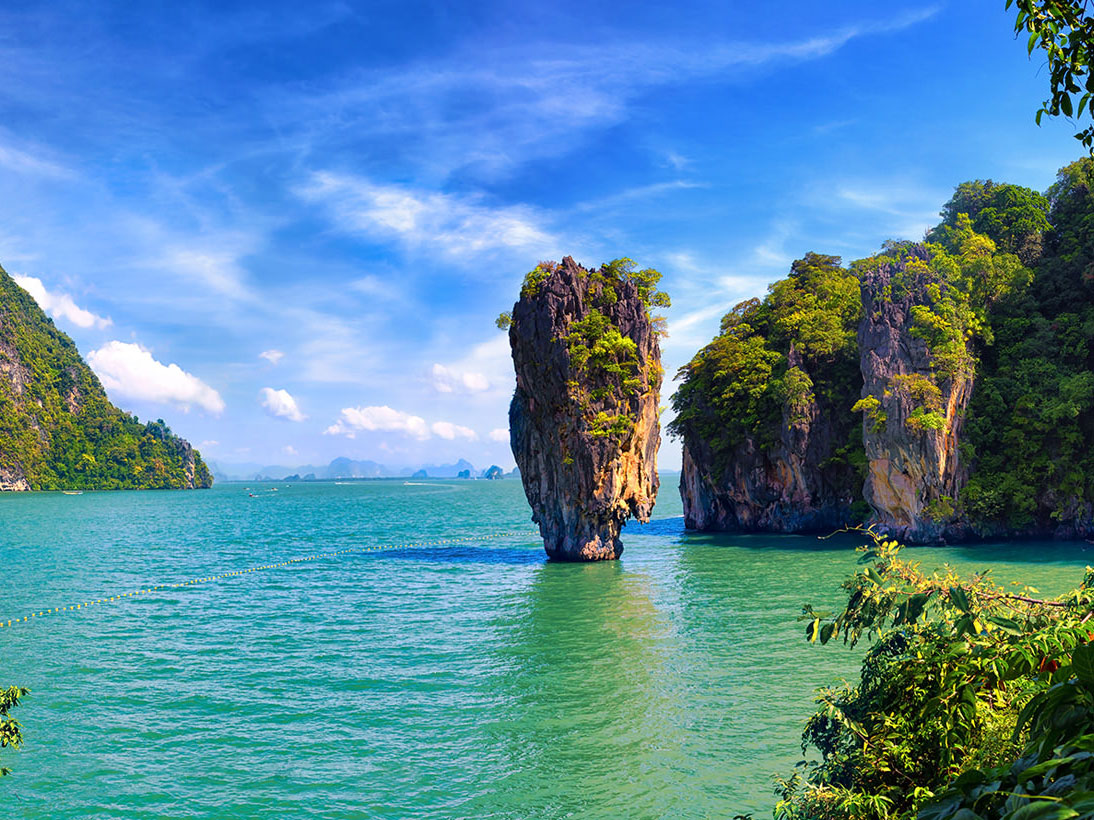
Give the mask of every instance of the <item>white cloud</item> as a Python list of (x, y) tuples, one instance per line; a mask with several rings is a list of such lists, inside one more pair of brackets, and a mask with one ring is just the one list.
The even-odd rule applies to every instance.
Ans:
[(98, 316), (76, 305), (69, 294), (48, 290), (40, 279), (30, 276), (15, 274), (11, 276), (16, 283), (30, 294), (42, 309), (55, 318), (62, 318), (81, 328), (104, 328), (113, 324), (111, 319)]
[(497, 428), (489, 432), (488, 438), (495, 442), (509, 442), (510, 436), (508, 429), (504, 428)]
[(395, 410), (387, 406), (342, 408), (339, 419), (325, 430), (326, 435), (344, 435), (352, 439), (359, 431), (378, 431), (401, 432), (423, 441), (430, 437), (430, 430), (423, 418)]
[(260, 358), (265, 359), (276, 366), (285, 355), (281, 350), (271, 349), (261, 352), (259, 355)]
[(282, 452), (287, 455), (294, 456), (298, 456), (299, 454), (295, 447), (291, 445), (287, 445), (282, 448)]
[(448, 440), (454, 440), (458, 438), (474, 441), (478, 440), (478, 434), (470, 428), (449, 422), (440, 421), (429, 424), (421, 417), (399, 411), (387, 406), (371, 406), (365, 407), (344, 408), (336, 422), (324, 431), (326, 435), (344, 435), (353, 439), (358, 432), (367, 431), (399, 432), (421, 441), (426, 440), (433, 436)]
[(265, 386), (260, 392), (262, 405), (270, 415), (296, 422), (303, 422), (307, 417), (302, 414), (293, 396), (283, 389), (275, 389)]
[(461, 371), (436, 363), (432, 366), (432, 384), (435, 390), (442, 393), (465, 392), (474, 393), (488, 391), (491, 386), (489, 379), (483, 374), (478, 372)]
[(204, 449), (216, 447), (219, 445), (219, 441), (215, 440), (204, 440), (198, 445), (199, 449)]
[(218, 416), (226, 405), (217, 391), (196, 377), (184, 371), (176, 364), (165, 365), (155, 359), (149, 351), (138, 344), (112, 341), (87, 355), (88, 361), (106, 388), (126, 397), (154, 402), (177, 404), (185, 410), (194, 405)]
[(451, 423), (451, 422), (434, 422), (431, 426), (432, 432), (439, 437), (448, 440), (453, 440), (458, 437), (473, 441), (479, 438), (473, 429)]
[(297, 191), (306, 201), (326, 204), (337, 225), (344, 231), (384, 239), (401, 241), (413, 246), (433, 246), (453, 256), (466, 255), (501, 249), (515, 249), (527, 254), (550, 253), (559, 243), (540, 225), (541, 217), (531, 208), (524, 206), (490, 207), (477, 198), (373, 183), (363, 178), (326, 172), (313, 174), (310, 184)]

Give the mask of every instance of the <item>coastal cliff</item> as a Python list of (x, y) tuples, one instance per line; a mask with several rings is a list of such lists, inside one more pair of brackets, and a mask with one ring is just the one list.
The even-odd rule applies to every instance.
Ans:
[(659, 488), (655, 461), (660, 440), (658, 404), (662, 375), (658, 337), (648, 304), (667, 304), (667, 299), (654, 288), (660, 275), (653, 271), (635, 272), (627, 259), (589, 271), (567, 256), (561, 264), (543, 263), (528, 275), (508, 323), (517, 383), (509, 413), (512, 450), (548, 556), (558, 560), (587, 561), (618, 558), (623, 549), (619, 534), (628, 516), (647, 522)]
[(70, 337), (58, 330), (29, 294), (0, 267), (0, 491), (175, 488), (209, 487), (213, 480), (199, 453), (188, 442), (173, 434), (161, 419), (145, 424), (110, 404), (99, 380), (82, 359)]
[(928, 345), (924, 310), (931, 311), (954, 284), (942, 281), (929, 264), (932, 256), (924, 245), (909, 246), (900, 258), (866, 267), (862, 275), (863, 317), (858, 330), (864, 398), (857, 406), (864, 411), (863, 437), (868, 469), (863, 495), (873, 510), (871, 524), (908, 543), (923, 543), (961, 536), (961, 528), (955, 524), (956, 504), (968, 474), (958, 448), (963, 421), (974, 388), (972, 343), (962, 335), (951, 361), (942, 366)]
[(790, 277), (774, 285), (768, 299), (743, 302), (723, 319), (721, 334), (680, 371), (684, 382), (672, 400), (678, 415), (669, 430), (683, 440), (681, 488), (686, 526), (691, 529), (750, 532), (794, 532), (827, 531), (861, 521), (864, 511), (861, 492), (864, 460), (858, 422), (848, 410), (858, 397), (855, 334), (859, 312), (858, 282), (834, 257), (811, 254), (793, 264)]
[[(1053, 534), (1079, 533), (1088, 517), (1094, 488), (1088, 481), (1063, 504), (1058, 493), (1035, 491), (1032, 504), (1013, 476), (993, 485), (986, 477), (1015, 467), (998, 462), (1023, 439), (1017, 430), (1004, 439), (994, 432), (1028, 422), (1019, 411), (1042, 402), (1070, 432), (1064, 439), (1073, 448), (1086, 436), (1094, 403), (1094, 375), (1075, 373), (1046, 388), (1057, 397), (1032, 396), (1021, 380), (1046, 371), (1041, 356), (1030, 356), (1025, 365), (993, 355), (982, 379), (980, 354), (995, 343), (995, 325), (1014, 338), (1031, 325), (1031, 282), (1037, 279), (1017, 254), (1000, 248), (1018, 247), (1030, 257), (1042, 245), (1019, 233), (1046, 204), (1009, 185), (1002, 200), (1020, 203), (1009, 210), (991, 209), (994, 237), (977, 232), (968, 213), (955, 207), (926, 243), (889, 242), (878, 254), (843, 268), (838, 258), (811, 254), (793, 264), (789, 277), (773, 284), (767, 297), (743, 302), (723, 318), (720, 334), (680, 371), (670, 432), (683, 440), (682, 489), (686, 526), (693, 529), (762, 532), (830, 531), (848, 524), (868, 524), (912, 544), (994, 535), (1045, 533), (1030, 508), (1055, 499), (1051, 518), (1072, 517), (1071, 530), (1058, 526)], [(1076, 326), (1093, 327), (1076, 318), (1072, 327), (1043, 322), (1076, 349)], [(988, 397), (971, 419), (974, 435), (967, 441), (965, 431), (977, 392)], [(1016, 395), (1017, 407), (1008, 416), (998, 400), (1004, 390)], [(1059, 426), (1045, 425), (1035, 437), (1055, 444)], [(1021, 517), (1005, 505), (1005, 492), (1027, 507)], [(999, 194), (983, 183), (964, 192)], [(1005, 529), (999, 526), (1000, 514), (1012, 516)]]

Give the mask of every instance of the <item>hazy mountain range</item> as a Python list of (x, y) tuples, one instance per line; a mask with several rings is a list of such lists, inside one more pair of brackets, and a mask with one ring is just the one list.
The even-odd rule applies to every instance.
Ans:
[(424, 471), (428, 477), (451, 478), (460, 477), (463, 472), (465, 477), (481, 477), (490, 467), (478, 468), (463, 458), (452, 464), (427, 464), (391, 467), (371, 460), (355, 460), (345, 457), (339, 457), (324, 465), (305, 464), (296, 466), (264, 465), (257, 463), (242, 463), (208, 462), (214, 478), (221, 481), (266, 479), (281, 480), (294, 476), (304, 480), (327, 480), (361, 478), (411, 477)]

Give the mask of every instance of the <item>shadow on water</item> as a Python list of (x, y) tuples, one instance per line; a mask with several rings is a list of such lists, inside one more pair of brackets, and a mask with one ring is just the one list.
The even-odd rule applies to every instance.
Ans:
[[(1094, 564), (1094, 545), (1085, 541), (1016, 540), (1003, 542), (997, 541), (973, 542), (948, 546), (945, 550), (957, 559), (972, 562), (987, 560), (1031, 564), (1049, 564), (1058, 563), (1072, 565), (1079, 563)], [(928, 551), (931, 547), (916, 548), (916, 552)]]
[(680, 537), (686, 533), (683, 516), (675, 516), (670, 518), (654, 519), (645, 524), (632, 519), (627, 522), (623, 530), (624, 535), (629, 534), (647, 536)]
[(846, 532), (806, 534), (748, 534), (721, 532), (702, 532), (682, 530), (683, 538), (681, 543), (686, 546), (698, 546), (722, 548), (729, 547), (750, 550), (775, 552), (780, 551), (811, 552), (853, 551), (868, 540), (863, 535)]

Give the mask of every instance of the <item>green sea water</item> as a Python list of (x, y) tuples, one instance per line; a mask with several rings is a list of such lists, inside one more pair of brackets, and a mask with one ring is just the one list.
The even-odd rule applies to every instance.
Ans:
[[(772, 773), (788, 771), (801, 756), (797, 743), (816, 686), (857, 673), (857, 654), (838, 646), (808, 646), (796, 617), (803, 602), (837, 605), (839, 582), (855, 565), (848, 539), (686, 535), (674, 486), (665, 486), (651, 526), (627, 528), (622, 561), (590, 565), (548, 564), (533, 532), (519, 482), (375, 482), (251, 486), (223, 485), (209, 491), (7, 495), (0, 498), (0, 564), (5, 575), (0, 620), (107, 596), (338, 550), (471, 536), (458, 545), (347, 553), (56, 614), (0, 629), (0, 683), (30, 686), (33, 694), (13, 714), (23, 723), (26, 745), (19, 753), (0, 752), (13, 774), (0, 782), (0, 815), (6, 818), (718, 818), (748, 811), (770, 817)], [(1056, 591), (1076, 585), (1090, 556), (1084, 544), (1024, 544), (917, 550), (925, 564), (948, 562)], [(484, 538), (513, 529), (529, 535)]]

